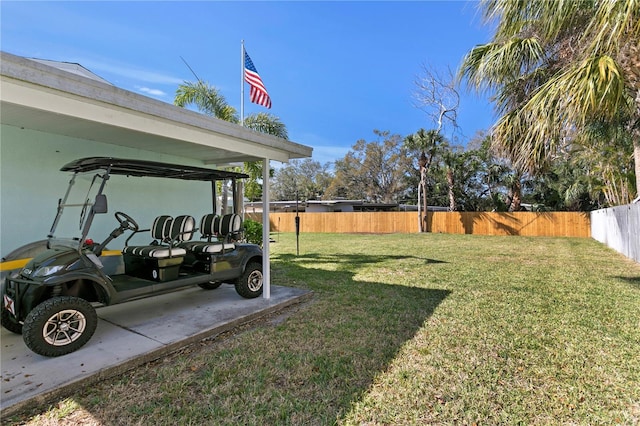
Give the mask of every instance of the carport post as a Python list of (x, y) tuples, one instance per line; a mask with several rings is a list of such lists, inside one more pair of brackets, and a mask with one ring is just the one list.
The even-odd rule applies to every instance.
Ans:
[(269, 181), (270, 161), (268, 158), (264, 158), (263, 163), (263, 178), (262, 199), (263, 211), (262, 215), (263, 229), (263, 299), (270, 299), (270, 235), (270, 231), (269, 208), (270, 204)]

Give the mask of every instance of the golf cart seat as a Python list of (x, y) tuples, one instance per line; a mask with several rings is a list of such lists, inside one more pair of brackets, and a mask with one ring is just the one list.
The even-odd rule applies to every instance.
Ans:
[(125, 246), (123, 253), (126, 274), (142, 278), (163, 281), (175, 279), (179, 276), (179, 268), (183, 261), (186, 252), (184, 248), (177, 246), (180, 242), (190, 240), (195, 229), (195, 218), (187, 215), (179, 216), (173, 219), (169, 216), (164, 215), (156, 218), (150, 230), (153, 240), (150, 245), (142, 246)]
[(123, 250), (123, 254), (127, 254), (152, 258), (164, 258), (182, 256), (186, 255), (186, 249), (179, 247), (175, 247), (177, 243), (190, 240), (193, 234), (195, 221), (193, 217), (189, 216), (179, 216), (174, 219), (169, 216), (164, 215), (156, 218), (150, 230), (151, 234), (153, 240), (151, 244), (144, 246), (126, 246)]
[(230, 243), (235, 240), (239, 239), (242, 232), (242, 217), (237, 214), (227, 214), (222, 217), (220, 224), (220, 235), (222, 239), (226, 242)]
[(191, 241), (180, 244), (180, 246), (193, 253), (199, 254), (203, 253), (208, 254), (213, 254), (235, 249), (235, 245), (231, 240), (230, 235), (240, 232), (242, 221), (240, 216), (236, 214), (229, 214), (225, 215), (221, 218), (213, 214), (208, 214), (202, 217), (200, 230), (202, 239), (207, 241)]
[(218, 239), (220, 226), (220, 217), (215, 214), (205, 214), (202, 218), (200, 224), (201, 241), (189, 241), (181, 243), (179, 246), (192, 253), (205, 253), (210, 252), (212, 253), (222, 251), (222, 247), (221, 243)]

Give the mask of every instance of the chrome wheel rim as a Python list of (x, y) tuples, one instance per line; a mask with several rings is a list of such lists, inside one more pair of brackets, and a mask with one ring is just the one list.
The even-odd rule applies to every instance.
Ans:
[(263, 276), (261, 271), (256, 270), (251, 273), (248, 277), (248, 287), (252, 292), (258, 291), (261, 289), (263, 282)]
[(75, 310), (62, 310), (49, 318), (44, 325), (43, 330), (43, 337), (46, 342), (53, 346), (65, 346), (75, 341), (81, 337), (86, 327), (87, 323), (86, 318), (82, 312)]

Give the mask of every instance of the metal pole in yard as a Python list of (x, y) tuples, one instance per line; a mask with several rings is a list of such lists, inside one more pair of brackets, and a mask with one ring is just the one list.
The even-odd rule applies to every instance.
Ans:
[(296, 237), (296, 248), (297, 256), (299, 256), (299, 242), (300, 224), (300, 220), (298, 206), (298, 191), (296, 191), (296, 215), (295, 219)]

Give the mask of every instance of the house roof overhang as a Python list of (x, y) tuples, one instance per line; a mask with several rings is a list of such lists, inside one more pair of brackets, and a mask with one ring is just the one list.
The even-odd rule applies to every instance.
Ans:
[(0, 51), (0, 119), (3, 124), (82, 139), (134, 148), (199, 160), (206, 164), (224, 165), (232, 163), (267, 159), (286, 162), (292, 159), (310, 157), (313, 151), (310, 147), (247, 129), (239, 125), (214, 118), (116, 87), (107, 83), (56, 68), (44, 63)]

